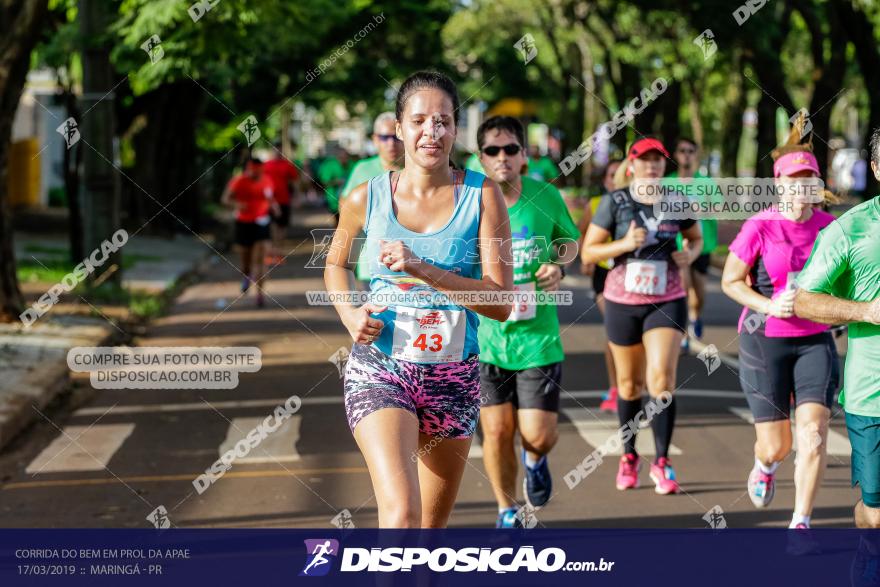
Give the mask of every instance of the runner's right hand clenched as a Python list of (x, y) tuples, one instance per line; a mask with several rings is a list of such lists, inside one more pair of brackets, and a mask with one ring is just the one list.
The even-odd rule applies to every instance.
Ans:
[(647, 235), (647, 229), (637, 226), (636, 222), (632, 219), (628, 231), (622, 240), (626, 243), (629, 251), (634, 251), (640, 248), (645, 242)]
[(766, 305), (764, 313), (772, 317), (785, 319), (794, 316), (794, 304), (795, 290), (786, 290), (768, 301)]
[(359, 344), (371, 344), (379, 335), (384, 325), (382, 321), (371, 316), (372, 313), (380, 313), (386, 310), (388, 306), (381, 306), (371, 303), (367, 303), (362, 306), (354, 309), (348, 314), (344, 320), (345, 325), (354, 341)]

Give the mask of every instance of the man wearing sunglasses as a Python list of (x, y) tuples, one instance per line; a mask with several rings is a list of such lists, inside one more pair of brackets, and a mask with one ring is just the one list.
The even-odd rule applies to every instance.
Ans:
[[(557, 441), (557, 419), (563, 351), (556, 308), (551, 304), (517, 303), (506, 323), (482, 318), (478, 330), (482, 395), (481, 422), (483, 434), (484, 464), (499, 506), (497, 527), (518, 527), (516, 496), (517, 459), (514, 449), (514, 434), (519, 429), (523, 448), (522, 458), (525, 469), (524, 494), (530, 506), (540, 507), (546, 504), (552, 492), (552, 484), (546, 455)], [(558, 190), (551, 185), (528, 177), (523, 126), (516, 118), (497, 116), (486, 120), (477, 131), (480, 160), (488, 176), (500, 186), (507, 206), (511, 225), (515, 290), (526, 292), (558, 290), (563, 274), (561, 267), (553, 262), (556, 256), (554, 242), (574, 246), (580, 235)]]
[[(360, 184), (368, 181), (374, 177), (390, 171), (399, 171), (403, 165), (404, 150), (402, 141), (396, 137), (396, 118), (394, 112), (383, 112), (375, 119), (373, 127), (372, 141), (377, 150), (378, 154), (360, 161), (355, 164), (342, 190), (341, 197), (346, 198), (351, 191)], [(362, 263), (359, 257), (355, 272), (356, 278), (362, 282), (368, 282), (370, 278), (367, 263)]]

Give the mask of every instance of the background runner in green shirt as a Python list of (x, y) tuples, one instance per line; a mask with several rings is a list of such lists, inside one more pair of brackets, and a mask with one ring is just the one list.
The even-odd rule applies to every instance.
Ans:
[[(546, 456), (559, 437), (556, 429), (563, 355), (556, 306), (516, 303), (510, 317), (504, 323), (482, 318), (478, 330), (482, 403), (480, 422), (483, 428), (484, 462), (500, 509), (496, 527), (516, 527), (519, 523), (515, 501), (517, 465), (513, 441), (517, 428), (522, 438), (522, 459), (525, 466), (524, 494), (533, 507), (545, 506), (552, 492), (552, 482)], [(580, 235), (558, 190), (552, 185), (523, 176), (527, 169), (524, 130), (517, 118), (493, 116), (481, 125), (477, 133), (481, 161), (489, 178), (498, 183), (508, 208), (512, 238), (515, 289), (522, 291), (556, 290), (563, 275), (561, 268), (553, 263), (555, 257), (554, 240), (564, 241), (572, 252)]]
[[(852, 448), (852, 484), (861, 486), (862, 500), (855, 508), (856, 526), (880, 528), (880, 368), (880, 236), (880, 196), (871, 200), (857, 206), (829, 225), (820, 233), (809, 259), (796, 280), (799, 289), (795, 301), (795, 313), (802, 318), (825, 323), (849, 323), (848, 348), (845, 363), (843, 390), (838, 398), (846, 413), (846, 421)], [(872, 169), (880, 179), (880, 131), (876, 131), (872, 143)]]
[[(711, 262), (711, 254), (718, 246), (718, 222), (714, 219), (700, 219), (699, 223), (703, 237), (703, 246), (701, 255), (691, 264), (688, 283), (688, 310), (690, 327), (688, 334), (698, 338), (702, 338), (703, 328), (701, 317), (705, 299), (705, 282)], [(675, 149), (672, 154), (676, 161), (679, 169), (666, 176), (670, 178), (690, 178), (699, 179), (708, 177), (698, 171), (699, 161), (699, 146), (691, 139), (682, 137), (677, 140)], [(683, 250), (683, 244), (681, 234), (676, 239), (678, 250)], [(688, 349), (688, 339), (687, 335), (682, 342), (682, 347)]]
[[(396, 136), (396, 118), (394, 112), (383, 112), (375, 119), (373, 127), (372, 141), (377, 150), (377, 155), (359, 161), (355, 164), (341, 193), (341, 198), (346, 198), (353, 189), (359, 185), (368, 181), (374, 177), (388, 171), (401, 169), (404, 155), (403, 144)], [(359, 255), (355, 270), (357, 280), (368, 282), (370, 278), (368, 266)]]
[[(541, 265), (551, 263), (554, 258), (553, 242), (559, 239), (577, 241), (580, 235), (558, 190), (550, 184), (523, 176), (521, 197), (508, 210), (513, 238), (514, 284), (525, 288), (536, 287), (536, 275)], [(538, 305), (523, 312), (514, 311), (516, 315), (504, 322), (481, 320), (479, 334), (481, 352), (480, 360), (510, 370), (521, 370), (561, 362), (564, 357), (559, 331), (557, 308), (552, 305)], [(535, 316), (527, 319), (514, 319), (523, 314)]]
[(554, 162), (549, 156), (545, 155), (542, 156), (537, 146), (531, 146), (528, 162), (528, 176), (539, 181), (551, 182), (561, 175), (561, 174)]
[[(327, 204), (330, 211), (335, 214), (338, 214), (339, 206), (339, 193), (340, 189), (344, 183), (347, 175), (346, 167), (336, 156), (330, 155), (323, 160), (318, 169), (318, 178), (325, 190)], [(345, 157), (340, 149), (339, 151), (340, 157)]]

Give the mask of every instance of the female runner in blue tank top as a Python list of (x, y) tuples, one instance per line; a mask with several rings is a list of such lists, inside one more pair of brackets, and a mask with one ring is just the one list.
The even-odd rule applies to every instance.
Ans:
[(352, 262), (352, 237), (364, 230), (371, 278), (370, 289), (375, 302), (359, 306), (336, 302), (336, 309), (354, 341), (345, 372), (344, 397), (347, 417), (357, 443), (366, 460), (377, 500), (380, 528), (444, 527), (453, 507), (481, 406), (477, 337), (478, 314), (504, 322), (512, 306), (495, 303), (456, 305), (439, 298), (438, 292), (490, 293), (513, 290), (509, 219), (500, 189), (480, 173), (453, 170), (448, 161), (456, 136), (455, 116), (460, 104), (454, 82), (440, 73), (419, 72), (409, 77), (398, 90), (396, 132), (406, 148), (404, 170), (385, 173), (354, 189), (342, 204), (340, 221), (328, 253), (325, 281), (329, 293), (348, 291)]

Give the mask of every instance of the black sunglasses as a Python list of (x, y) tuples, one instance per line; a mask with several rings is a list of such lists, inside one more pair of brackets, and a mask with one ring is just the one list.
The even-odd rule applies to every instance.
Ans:
[(376, 136), (379, 140), (383, 142), (392, 140), (396, 141), (400, 141), (399, 140), (394, 134), (377, 134)]
[(506, 155), (511, 156), (515, 155), (521, 151), (522, 147), (517, 144), (510, 144), (502, 146), (492, 146), (484, 147), (482, 150), (483, 153), (491, 157), (497, 156), (502, 149)]

